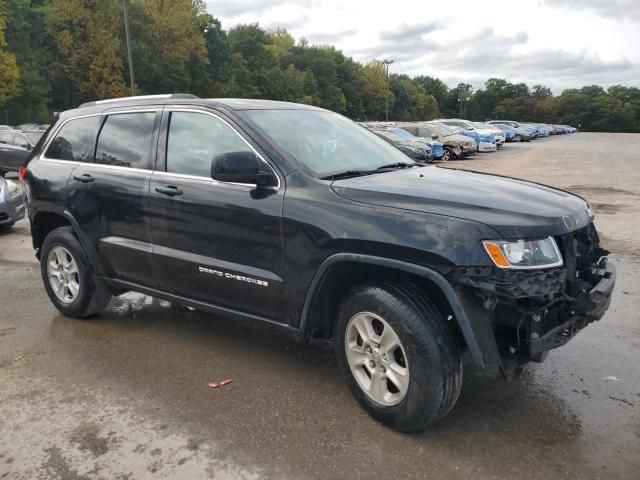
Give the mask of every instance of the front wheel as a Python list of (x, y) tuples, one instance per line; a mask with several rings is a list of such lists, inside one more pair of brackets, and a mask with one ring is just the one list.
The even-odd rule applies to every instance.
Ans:
[(516, 134), (514, 138), (514, 141), (517, 142), (521, 142), (522, 140), (522, 136), (517, 134)]
[(441, 161), (445, 162), (450, 160), (452, 157), (452, 153), (450, 149), (446, 148), (444, 150), (443, 158), (442, 156)]
[(87, 257), (80, 243), (73, 233), (70, 227), (60, 227), (48, 234), (43, 243), (40, 253), (41, 273), (46, 291), (51, 301), (60, 312), (70, 317), (81, 318), (92, 316), (102, 311), (113, 297), (105, 283), (92, 271)]
[(373, 417), (384, 424), (400, 431), (406, 432), (423, 430), (448, 414), (457, 401), (462, 385), (462, 365), (460, 348), (439, 311), (431, 301), (414, 285), (408, 284), (384, 284), (380, 286), (361, 286), (353, 289), (342, 304), (338, 321), (336, 339), (336, 353), (341, 370), (353, 394), (364, 409)]

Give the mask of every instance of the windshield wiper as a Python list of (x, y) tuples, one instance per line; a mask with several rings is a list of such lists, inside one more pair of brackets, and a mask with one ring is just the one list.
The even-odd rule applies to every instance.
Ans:
[(334, 180), (361, 176), (368, 175), (376, 172), (375, 171), (357, 170), (348, 170), (341, 172), (321, 177), (322, 180)]
[(377, 170), (393, 169), (397, 169), (410, 168), (419, 165), (416, 163), (398, 162), (382, 166), (377, 168)]

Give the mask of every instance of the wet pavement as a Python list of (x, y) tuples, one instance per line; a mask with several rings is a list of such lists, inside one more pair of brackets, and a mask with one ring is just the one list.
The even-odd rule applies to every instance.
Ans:
[[(142, 295), (128, 294), (113, 301), (107, 313), (84, 322), (60, 316), (47, 299), (30, 243), (28, 225), (23, 221), (0, 237), (0, 479), (285, 478), (290, 479), (431, 478), (603, 478), (640, 478), (640, 292), (640, 135), (582, 133), (523, 144), (508, 144), (502, 151), (470, 161), (449, 162), (448, 166), (522, 177), (569, 189), (589, 199), (596, 213), (596, 222), (618, 268), (618, 283), (610, 311), (564, 347), (551, 353), (544, 364), (530, 364), (521, 377), (510, 383), (466, 369), (462, 397), (450, 416), (427, 433), (412, 435), (396, 433), (376, 423), (361, 410), (338, 375), (330, 345), (301, 346), (279, 337), (200, 312), (184, 310)], [(210, 390), (206, 383), (232, 377), (234, 383)]]

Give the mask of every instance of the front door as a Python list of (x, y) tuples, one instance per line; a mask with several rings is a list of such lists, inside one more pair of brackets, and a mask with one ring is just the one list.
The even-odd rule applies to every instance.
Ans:
[[(164, 112), (158, 149), (158, 170), (152, 175), (150, 189), (150, 206), (152, 210), (153, 256), (160, 289), (178, 295), (275, 320), (281, 315), (283, 283), (283, 248), (281, 214), (285, 185), (273, 190), (257, 190), (255, 185), (234, 184), (216, 181), (211, 178), (211, 162), (215, 156), (228, 152), (253, 150), (246, 139), (223, 116), (205, 111), (166, 108)], [(273, 170), (265, 161), (264, 168)]]
[(100, 117), (99, 132), (91, 161), (79, 163), (73, 171), (67, 187), (67, 205), (95, 252), (106, 276), (150, 287), (156, 287), (151, 256), (152, 244), (148, 206), (148, 194), (161, 111), (112, 112)]

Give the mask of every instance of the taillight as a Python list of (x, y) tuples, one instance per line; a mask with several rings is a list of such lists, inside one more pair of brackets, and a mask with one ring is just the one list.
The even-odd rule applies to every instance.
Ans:
[(23, 182), (27, 172), (27, 168), (23, 166), (19, 168), (18, 176), (21, 183)]

